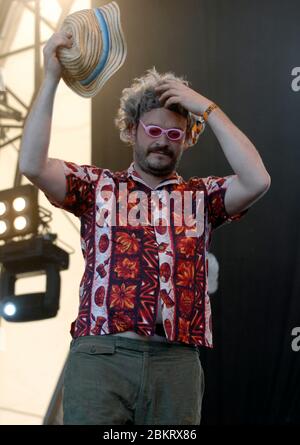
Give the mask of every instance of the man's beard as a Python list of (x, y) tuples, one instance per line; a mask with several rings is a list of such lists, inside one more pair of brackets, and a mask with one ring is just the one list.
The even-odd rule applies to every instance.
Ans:
[[(161, 177), (166, 176), (170, 174), (177, 169), (181, 159), (182, 153), (181, 151), (177, 157), (168, 147), (154, 147), (147, 150), (146, 154), (142, 152), (137, 148), (135, 150), (135, 154), (136, 160), (143, 171), (154, 176)], [(163, 154), (161, 155), (157, 154), (160, 150)]]

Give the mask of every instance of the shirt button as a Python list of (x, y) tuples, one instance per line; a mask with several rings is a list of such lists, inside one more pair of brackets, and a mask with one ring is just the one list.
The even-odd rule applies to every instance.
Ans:
[(96, 351), (96, 349), (94, 345), (90, 348), (90, 352), (93, 353), (97, 352)]

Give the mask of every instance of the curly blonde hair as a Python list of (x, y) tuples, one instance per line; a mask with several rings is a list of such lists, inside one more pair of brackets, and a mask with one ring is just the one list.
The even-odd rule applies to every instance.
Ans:
[[(163, 107), (159, 101), (159, 96), (154, 89), (161, 80), (176, 80), (182, 82), (184, 85), (189, 86), (189, 82), (182, 77), (177, 77), (173, 72), (167, 72), (163, 74), (158, 73), (155, 67), (152, 68), (147, 70), (145, 75), (139, 78), (135, 78), (131, 86), (122, 90), (122, 94), (120, 100), (120, 106), (117, 112), (117, 117), (113, 120), (120, 133), (120, 139), (127, 144), (131, 146), (133, 145), (133, 141), (130, 132), (134, 125), (138, 123), (139, 119), (144, 113), (156, 108)], [(179, 104), (172, 104), (167, 108), (187, 118), (187, 132), (186, 136), (188, 138), (191, 124), (189, 112)]]

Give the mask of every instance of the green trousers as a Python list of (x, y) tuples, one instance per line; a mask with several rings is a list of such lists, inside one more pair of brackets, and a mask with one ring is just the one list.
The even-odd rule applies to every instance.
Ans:
[(204, 375), (200, 360), (198, 347), (190, 345), (137, 340), (118, 336), (103, 335), (80, 337), (72, 340), (65, 370), (63, 400), (64, 424), (91, 425), (122, 425), (126, 424), (143, 425), (199, 425), (201, 418), (201, 408), (204, 389)]

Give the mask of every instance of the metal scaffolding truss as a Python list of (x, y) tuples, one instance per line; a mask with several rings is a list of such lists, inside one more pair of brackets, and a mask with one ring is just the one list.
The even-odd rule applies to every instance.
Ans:
[[(64, 19), (69, 13), (74, 0), (45, 0), (48, 2), (52, 2), (56, 1), (60, 8), (60, 14), (55, 24), (42, 14), (41, 9), (41, 4), (44, 0), (0, 0), (0, 73), (8, 58), (25, 52), (34, 50), (34, 88), (29, 103), (26, 104), (9, 86), (9, 80), (4, 78), (4, 88), (0, 89), (0, 149), (10, 145), (18, 150), (14, 143), (20, 143), (23, 131), (25, 121), (40, 87), (42, 80), (41, 48), (46, 42), (41, 40), (41, 26), (45, 25), (54, 32), (59, 30)], [(34, 15), (34, 38), (32, 44), (16, 49), (10, 50), (15, 37), (24, 11), (29, 10)], [(61, 405), (63, 386), (63, 374), (64, 370), (62, 370), (44, 419), (44, 424), (62, 424), (62, 405)], [(15, 172), (14, 187), (21, 185), (21, 179), (22, 175), (20, 174), (17, 161)]]
[[(10, 88), (7, 79), (3, 78), (4, 87), (0, 94), (0, 149), (6, 146), (15, 144), (15, 142), (20, 143), (23, 131), (25, 121), (40, 87), (42, 80), (41, 48), (46, 42), (41, 40), (41, 25), (45, 25), (55, 33), (59, 29), (64, 19), (69, 13), (74, 0), (51, 0), (51, 3), (55, 1), (60, 8), (60, 15), (54, 24), (47, 16), (46, 18), (41, 11), (41, 4), (44, 0), (0, 0), (0, 70), (4, 67), (5, 63), (8, 58), (25, 52), (34, 50), (34, 89), (29, 104), (27, 104)], [(34, 37), (32, 45), (22, 47), (11, 51), (10, 49), (18, 29), (23, 14), (26, 10), (30, 11), (34, 17)], [(14, 186), (15, 187), (21, 184), (21, 175), (19, 171), (17, 162), (15, 173)], [(18, 134), (12, 136), (12, 132), (19, 131)], [(13, 99), (14, 105), (10, 104)]]

